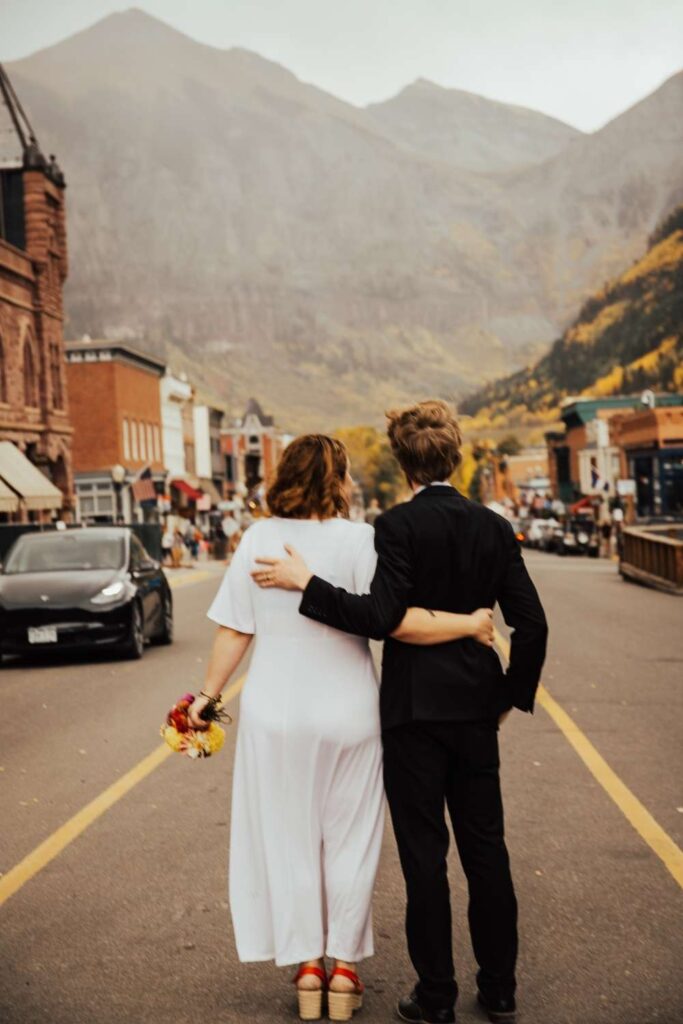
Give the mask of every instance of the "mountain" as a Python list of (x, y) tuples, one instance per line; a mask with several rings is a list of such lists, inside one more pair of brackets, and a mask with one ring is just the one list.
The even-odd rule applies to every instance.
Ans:
[[(68, 335), (122, 336), (171, 355), (237, 409), (252, 392), (289, 428), (326, 427), (377, 420), (385, 406), (429, 393), (455, 398), (537, 356), (560, 331), (577, 299), (590, 293), (613, 260), (630, 258), (675, 197), (674, 177), (683, 182), (682, 102), (677, 88), (644, 101), (643, 124), (649, 146), (635, 145), (619, 120), (588, 138), (546, 117), (481, 99), (481, 132), (475, 132), (477, 97), (419, 85), (435, 107), (431, 123), (438, 124), (443, 104), (459, 112), (464, 134), (450, 157), (425, 148), (406, 125), (405, 138), (387, 128), (387, 104), (361, 110), (297, 79), (289, 70), (242, 49), (222, 50), (200, 44), (138, 10), (114, 14), (64, 41), (7, 67), (45, 150), (56, 152), (66, 175), (71, 273), (67, 285)], [(625, 196), (639, 194), (647, 178), (647, 198), (624, 208)], [(525, 150), (542, 164), (523, 167)], [(574, 152), (594, 168), (587, 178)], [(566, 177), (564, 156), (576, 170)]]
[(457, 168), (478, 172), (495, 172), (517, 170), (553, 157), (581, 134), (578, 130), (550, 117), (532, 110), (495, 101), (461, 90), (443, 88), (424, 79), (419, 79), (386, 102), (368, 105), (367, 111), (383, 132), (399, 146), (409, 148), (422, 156), (443, 161)]
[(463, 411), (478, 418), (479, 423), (516, 424), (527, 425), (556, 418), (560, 402), (570, 395), (602, 396), (617, 394), (636, 394), (647, 388), (663, 392), (683, 389), (683, 208), (682, 204), (655, 230), (645, 254), (624, 272), (585, 302), (578, 316), (547, 354), (531, 367), (488, 385), (462, 404)]
[(657, 223), (683, 198), (683, 71), (666, 81), (659, 89), (592, 135), (574, 138), (561, 154), (520, 174), (509, 175), (503, 186), (526, 230), (516, 253), (539, 282), (550, 305), (560, 319), (568, 319), (577, 305), (603, 281), (619, 273), (625, 262), (637, 256)]

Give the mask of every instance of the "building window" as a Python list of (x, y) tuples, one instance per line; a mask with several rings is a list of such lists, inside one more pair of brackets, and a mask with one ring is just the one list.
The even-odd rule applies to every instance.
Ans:
[(130, 459), (130, 433), (128, 420), (124, 417), (122, 421), (123, 456), (125, 460)]
[(54, 409), (63, 409), (63, 403), (62, 371), (60, 347), (58, 342), (53, 342), (50, 346), (50, 368), (52, 388), (52, 404)]
[(147, 444), (148, 459), (153, 462), (154, 458), (153, 437), (152, 428), (151, 424), (147, 424), (146, 428)]
[(138, 433), (136, 421), (132, 420), (130, 422), (132, 459), (137, 461), (139, 457), (138, 446)]
[(142, 423), (138, 423), (139, 445), (139, 451), (140, 459), (144, 461), (147, 457), (146, 452), (145, 429), (145, 425)]
[(115, 506), (114, 496), (112, 485), (108, 483), (78, 483), (77, 488), (78, 505), (81, 519), (103, 519), (108, 521), (113, 518)]
[(154, 434), (154, 444), (156, 460), (161, 463), (161, 455), (160, 436), (159, 427), (155, 424), (153, 428)]
[(4, 347), (2, 338), (0, 335), (0, 402), (7, 402), (7, 395), (6, 372), (4, 351)]
[(23, 359), (24, 399), (25, 406), (32, 407), (38, 407), (38, 385), (33, 352), (31, 345), (28, 339), (24, 342)]

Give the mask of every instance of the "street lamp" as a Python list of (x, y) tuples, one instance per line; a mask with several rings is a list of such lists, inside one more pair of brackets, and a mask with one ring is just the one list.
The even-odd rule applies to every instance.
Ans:
[(126, 474), (125, 468), (121, 464), (116, 464), (110, 469), (115, 495), (115, 522), (118, 524), (123, 521), (122, 504), (122, 489)]

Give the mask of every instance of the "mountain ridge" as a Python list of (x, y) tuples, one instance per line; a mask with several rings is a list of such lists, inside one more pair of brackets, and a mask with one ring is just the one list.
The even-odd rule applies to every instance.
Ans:
[[(450, 163), (404, 138), (391, 138), (367, 112), (302, 81), (285, 68), (242, 48), (223, 50), (198, 43), (147, 15), (119, 13), (33, 56), (7, 66), (46, 152), (55, 151), (67, 175), (71, 272), (66, 291), (69, 334), (125, 336), (163, 352), (185, 353), (197, 373), (240, 406), (242, 392), (258, 393), (274, 412), (294, 426), (368, 422), (368, 409), (434, 392), (452, 399), (538, 355), (611, 266), (632, 256), (664, 211), (669, 178), (683, 172), (683, 142), (672, 127), (680, 99), (674, 89), (662, 136), (652, 135), (653, 153), (641, 154), (614, 187), (611, 163), (567, 205), (560, 157), (537, 181), (536, 166), (511, 174), (502, 168), (509, 154), (526, 152), (514, 139), (517, 114), (511, 115), (503, 145), (473, 136), (472, 161), (487, 159), (492, 169), (482, 172)], [(637, 188), (644, 165), (652, 184), (629, 224), (619, 223), (620, 190)], [(573, 134), (564, 152), (595, 137)], [(483, 101), (493, 118), (501, 114), (499, 101)]]

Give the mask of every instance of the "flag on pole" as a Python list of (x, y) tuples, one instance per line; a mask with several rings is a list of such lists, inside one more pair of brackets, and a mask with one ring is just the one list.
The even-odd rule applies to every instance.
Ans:
[(157, 494), (155, 489), (150, 466), (146, 465), (137, 475), (131, 483), (130, 487), (134, 500), (141, 505), (149, 505), (156, 504), (157, 500)]
[(609, 483), (602, 476), (594, 466), (591, 466), (591, 489), (594, 491), (609, 491)]

